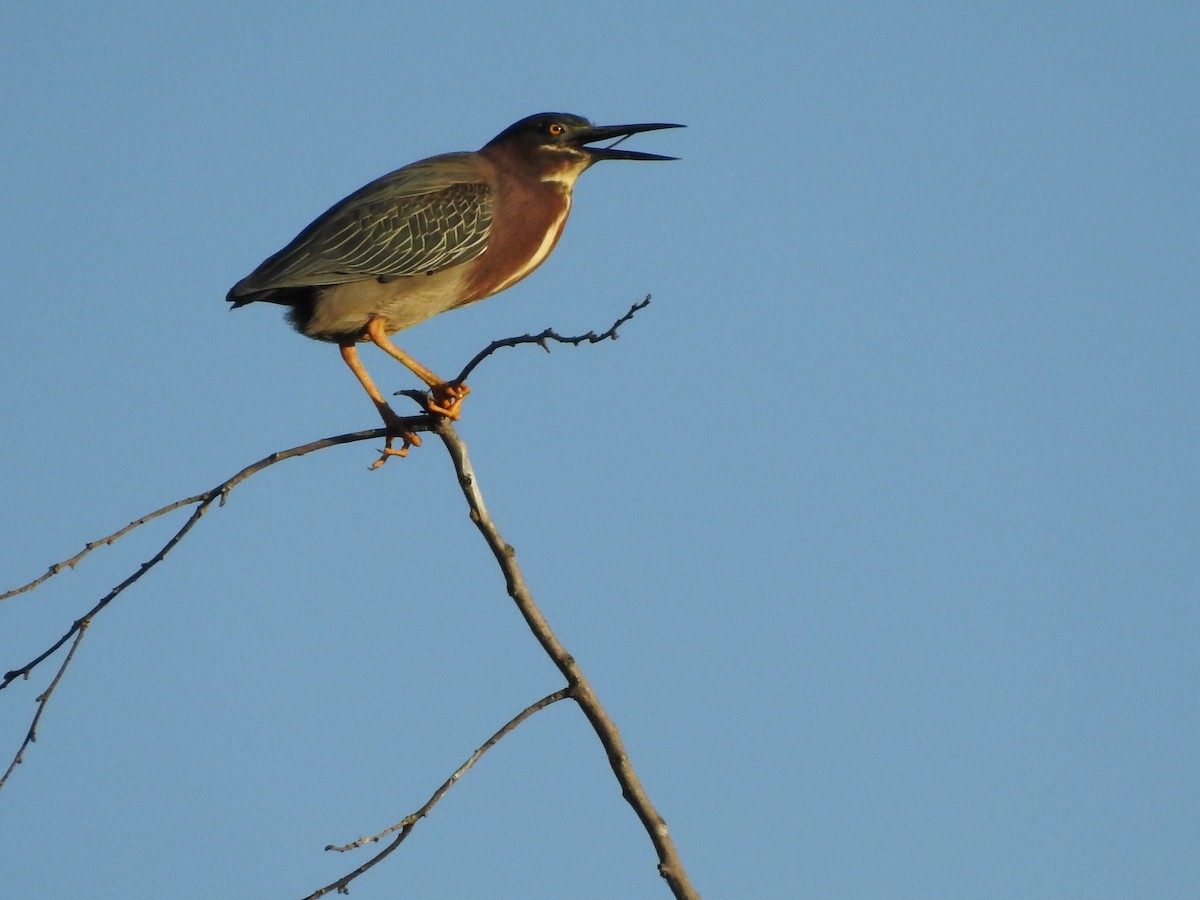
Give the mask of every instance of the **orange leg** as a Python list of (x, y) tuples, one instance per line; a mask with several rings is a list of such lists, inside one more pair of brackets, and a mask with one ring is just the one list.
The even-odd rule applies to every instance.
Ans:
[[(386, 427), (398, 433), (386, 438), (385, 447), (381, 456), (370, 468), (374, 469), (384, 464), (390, 456), (406, 457), (409, 446), (420, 446), (421, 440), (416, 434), (406, 429), (402, 420), (390, 407), (360, 361), (354, 341), (339, 344), (343, 359), (360, 382), (374, 403)], [(397, 451), (392, 445), (396, 435), (403, 439), (402, 447)]]
[[(381, 349), (399, 361), (425, 382), (430, 388), (429, 410), (455, 420), (459, 418), (459, 406), (462, 400), (471, 391), (466, 384), (443, 381), (434, 373), (422, 365), (391, 341), (387, 335), (385, 320), (377, 317), (370, 320), (366, 328), (367, 337)], [(365, 372), (360, 376), (360, 382), (365, 376)]]

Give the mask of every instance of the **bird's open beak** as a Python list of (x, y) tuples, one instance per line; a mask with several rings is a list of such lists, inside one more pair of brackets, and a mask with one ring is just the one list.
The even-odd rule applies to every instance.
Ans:
[(581, 132), (574, 141), (595, 161), (614, 159), (641, 160), (675, 160), (675, 157), (604, 147), (599, 148), (583, 146), (595, 142), (615, 138), (619, 139), (617, 143), (636, 133), (672, 128), (686, 127), (682, 125), (663, 123), (649, 123), (612, 126), (593, 126)]

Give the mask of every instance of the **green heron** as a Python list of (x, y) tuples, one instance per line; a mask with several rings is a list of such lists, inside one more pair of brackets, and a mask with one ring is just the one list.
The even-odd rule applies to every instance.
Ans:
[[(572, 189), (579, 174), (601, 159), (667, 160), (671, 157), (614, 148), (615, 144), (636, 133), (682, 126), (662, 123), (598, 126), (575, 114), (543, 113), (517, 121), (476, 152), (449, 153), (416, 162), (375, 180), (334, 205), (229, 291), (227, 298), (236, 308), (258, 300), (287, 306), (293, 327), (311, 338), (339, 344), (343, 358), (371, 398), (390, 433), (378, 465), (420, 443), (385, 400), (359, 359), (355, 344), (368, 340), (402, 363), (430, 387), (426, 408), (456, 420), (468, 385), (444, 381), (393, 343), (389, 336), (440, 313), (484, 299), (517, 283), (541, 264), (556, 245), (570, 210)], [(609, 138), (618, 140), (606, 147), (586, 146)], [(395, 435), (403, 438), (400, 450), (391, 447)]]

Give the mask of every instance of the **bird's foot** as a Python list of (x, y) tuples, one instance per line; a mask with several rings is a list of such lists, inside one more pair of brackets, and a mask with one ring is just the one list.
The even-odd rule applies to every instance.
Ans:
[[(383, 465), (392, 457), (407, 457), (409, 447), (421, 446), (421, 438), (406, 427), (404, 421), (387, 406), (380, 410), (386, 428), (396, 433), (387, 435), (385, 442), (385, 446), (381, 452), (380, 458), (370, 465), (371, 470), (377, 469)], [(397, 437), (402, 441), (402, 446), (396, 450), (393, 445)]]
[(379, 458), (368, 467), (372, 470), (376, 470), (386, 463), (391, 457), (406, 457), (410, 446), (417, 446), (420, 440), (412, 441), (404, 437), (401, 449), (395, 449), (392, 445), (394, 437), (388, 437)]
[(431, 412), (439, 414), (456, 421), (459, 419), (461, 402), (471, 390), (466, 384), (455, 382), (443, 382), (431, 386), (426, 407)]

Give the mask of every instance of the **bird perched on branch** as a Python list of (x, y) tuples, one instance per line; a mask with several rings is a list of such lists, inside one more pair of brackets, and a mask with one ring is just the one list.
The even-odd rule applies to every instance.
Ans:
[[(375, 180), (334, 205), (229, 291), (227, 298), (235, 308), (258, 301), (285, 305), (294, 328), (312, 338), (338, 344), (343, 358), (371, 398), (390, 433), (376, 468), (392, 455), (403, 456), (421, 441), (389, 406), (360, 361), (355, 345), (368, 340), (405, 365), (429, 387), (427, 409), (457, 420), (467, 384), (444, 381), (393, 343), (388, 336), (441, 313), (485, 298), (516, 284), (543, 262), (555, 246), (568, 216), (574, 183), (581, 173), (600, 160), (669, 160), (675, 157), (617, 149), (615, 144), (636, 133), (682, 126), (664, 123), (598, 126), (575, 114), (543, 113), (517, 121), (476, 152), (449, 153), (416, 162)], [(618, 139), (607, 147), (587, 146), (607, 139)], [(403, 439), (399, 451), (392, 447), (394, 436)]]

